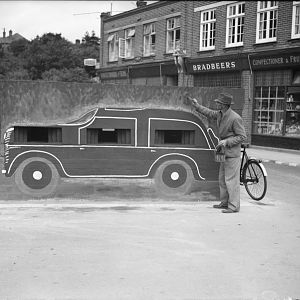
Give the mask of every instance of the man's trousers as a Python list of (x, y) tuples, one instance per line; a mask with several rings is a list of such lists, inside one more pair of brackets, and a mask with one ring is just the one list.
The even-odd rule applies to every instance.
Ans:
[(222, 205), (226, 206), (230, 209), (234, 211), (240, 211), (240, 171), (241, 157), (235, 157), (233, 158), (226, 158), (225, 162), (220, 162), (219, 175), (220, 201)]

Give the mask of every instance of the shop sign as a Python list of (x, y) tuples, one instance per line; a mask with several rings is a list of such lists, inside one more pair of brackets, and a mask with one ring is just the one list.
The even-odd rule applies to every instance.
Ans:
[(187, 72), (190, 73), (214, 72), (221, 71), (228, 71), (241, 70), (241, 63), (238, 62), (238, 60), (232, 59), (223, 59), (225, 60), (211, 61), (203, 61), (191, 62), (187, 62)]
[(120, 70), (118, 71), (102, 72), (101, 75), (101, 79), (105, 79), (120, 78), (127, 78), (127, 71), (125, 70)]
[(300, 62), (300, 57), (299, 53), (288, 53), (284, 54), (278, 55), (273, 55), (254, 57), (250, 57), (250, 61), (251, 67), (253, 70), (260, 69), (268, 69), (273, 68), (286, 67), (299, 66)]

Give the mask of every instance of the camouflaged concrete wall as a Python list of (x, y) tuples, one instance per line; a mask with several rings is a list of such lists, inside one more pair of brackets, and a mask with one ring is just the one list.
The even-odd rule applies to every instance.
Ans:
[[(184, 105), (184, 94), (187, 93), (191, 96), (197, 98), (203, 105), (214, 108), (214, 100), (220, 92), (230, 92), (234, 97), (235, 103), (233, 107), (238, 113), (242, 114), (245, 100), (245, 93), (243, 89), (239, 88), (215, 88), (183, 87), (157, 86), (121, 85), (90, 83), (76, 83), (33, 81), (0, 81), (0, 101), (1, 142), (3, 142), (3, 133), (8, 126), (15, 124), (49, 124), (70, 121), (75, 119), (89, 110), (94, 107), (144, 107), (173, 108), (187, 110), (191, 109)], [(204, 122), (207, 126), (207, 120), (203, 119)]]

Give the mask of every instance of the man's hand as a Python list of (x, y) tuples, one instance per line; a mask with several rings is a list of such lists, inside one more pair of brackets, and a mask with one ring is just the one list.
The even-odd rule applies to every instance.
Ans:
[(220, 140), (217, 146), (216, 145), (216, 150), (219, 151), (223, 148), (225, 148), (227, 143), (226, 144), (226, 140)]
[(198, 102), (196, 99), (189, 96), (186, 96), (186, 102), (185, 100), (186, 104), (188, 104), (194, 106), (195, 106), (199, 103)]

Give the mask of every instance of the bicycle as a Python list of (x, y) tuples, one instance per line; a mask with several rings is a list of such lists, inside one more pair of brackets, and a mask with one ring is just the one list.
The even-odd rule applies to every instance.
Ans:
[(240, 184), (245, 186), (246, 191), (252, 199), (258, 201), (264, 198), (267, 190), (267, 173), (265, 168), (261, 161), (253, 158), (249, 158), (245, 149), (249, 147), (249, 143), (243, 143), (241, 148), (242, 157), (241, 161), (240, 174)]

